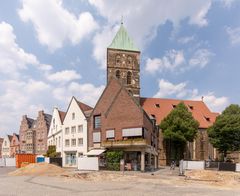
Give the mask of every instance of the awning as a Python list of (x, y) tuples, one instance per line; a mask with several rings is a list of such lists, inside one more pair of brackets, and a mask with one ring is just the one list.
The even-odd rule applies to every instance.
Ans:
[(95, 149), (91, 150), (84, 155), (88, 155), (89, 157), (89, 155), (93, 156), (97, 156), (101, 154), (106, 150), (103, 149)]

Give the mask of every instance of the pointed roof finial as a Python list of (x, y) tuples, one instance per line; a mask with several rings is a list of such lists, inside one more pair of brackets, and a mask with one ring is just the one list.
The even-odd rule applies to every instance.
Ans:
[(123, 14), (121, 17), (121, 25), (123, 25)]

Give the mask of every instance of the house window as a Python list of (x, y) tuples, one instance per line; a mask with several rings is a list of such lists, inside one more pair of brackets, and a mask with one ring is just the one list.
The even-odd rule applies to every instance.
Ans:
[(115, 136), (114, 130), (107, 130), (106, 133), (106, 138), (109, 139), (113, 139)]
[(75, 113), (72, 113), (72, 120), (76, 119), (75, 118)]
[(68, 147), (70, 146), (70, 142), (69, 139), (66, 139), (65, 142), (65, 146)]
[(160, 108), (160, 104), (156, 104), (154, 105), (158, 108)]
[(71, 146), (76, 146), (76, 139), (72, 139), (71, 142)]
[(129, 70), (127, 73), (127, 84), (131, 84), (132, 76), (132, 74)]
[(116, 73), (116, 78), (118, 78), (119, 80), (120, 76), (120, 70), (117, 70)]
[(96, 129), (101, 128), (101, 115), (98, 115), (94, 116), (94, 128)]
[(71, 127), (71, 133), (74, 134), (76, 133), (76, 126), (72, 126), (74, 127)]
[(68, 135), (69, 133), (69, 127), (66, 127), (65, 130), (65, 134)]
[(93, 142), (96, 143), (100, 143), (101, 141), (101, 137), (100, 132), (94, 132), (93, 135)]
[(79, 125), (78, 128), (78, 133), (82, 133), (83, 131), (83, 125)]
[(78, 138), (78, 146), (83, 146), (83, 138)]

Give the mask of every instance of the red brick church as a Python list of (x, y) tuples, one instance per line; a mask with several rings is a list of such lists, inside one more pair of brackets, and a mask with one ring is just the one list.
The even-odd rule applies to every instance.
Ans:
[[(120, 149), (124, 151), (124, 159), (129, 168), (133, 170), (139, 170), (143, 171), (149, 168), (156, 168), (160, 165), (166, 165), (168, 158), (168, 148), (163, 142), (162, 132), (157, 128), (162, 119), (168, 115), (181, 100), (154, 98), (142, 98), (140, 94), (140, 51), (134, 44), (122, 23), (120, 28), (112, 42), (107, 49), (107, 83), (106, 87), (93, 110), (88, 122), (88, 126), (89, 133), (88, 137), (89, 143), (89, 149), (103, 149), (107, 150), (112, 149)], [(210, 158), (215, 159), (216, 153), (212, 146), (209, 142), (206, 130), (215, 120), (217, 114), (210, 111), (203, 101), (184, 101), (185, 104), (192, 113), (193, 117), (200, 123), (197, 139), (193, 143), (189, 143), (185, 154), (186, 158), (197, 160), (202, 160)]]

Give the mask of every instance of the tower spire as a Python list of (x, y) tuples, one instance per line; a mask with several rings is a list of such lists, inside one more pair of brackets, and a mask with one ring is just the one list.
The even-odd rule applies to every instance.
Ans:
[(121, 17), (121, 25), (123, 25), (123, 14)]

